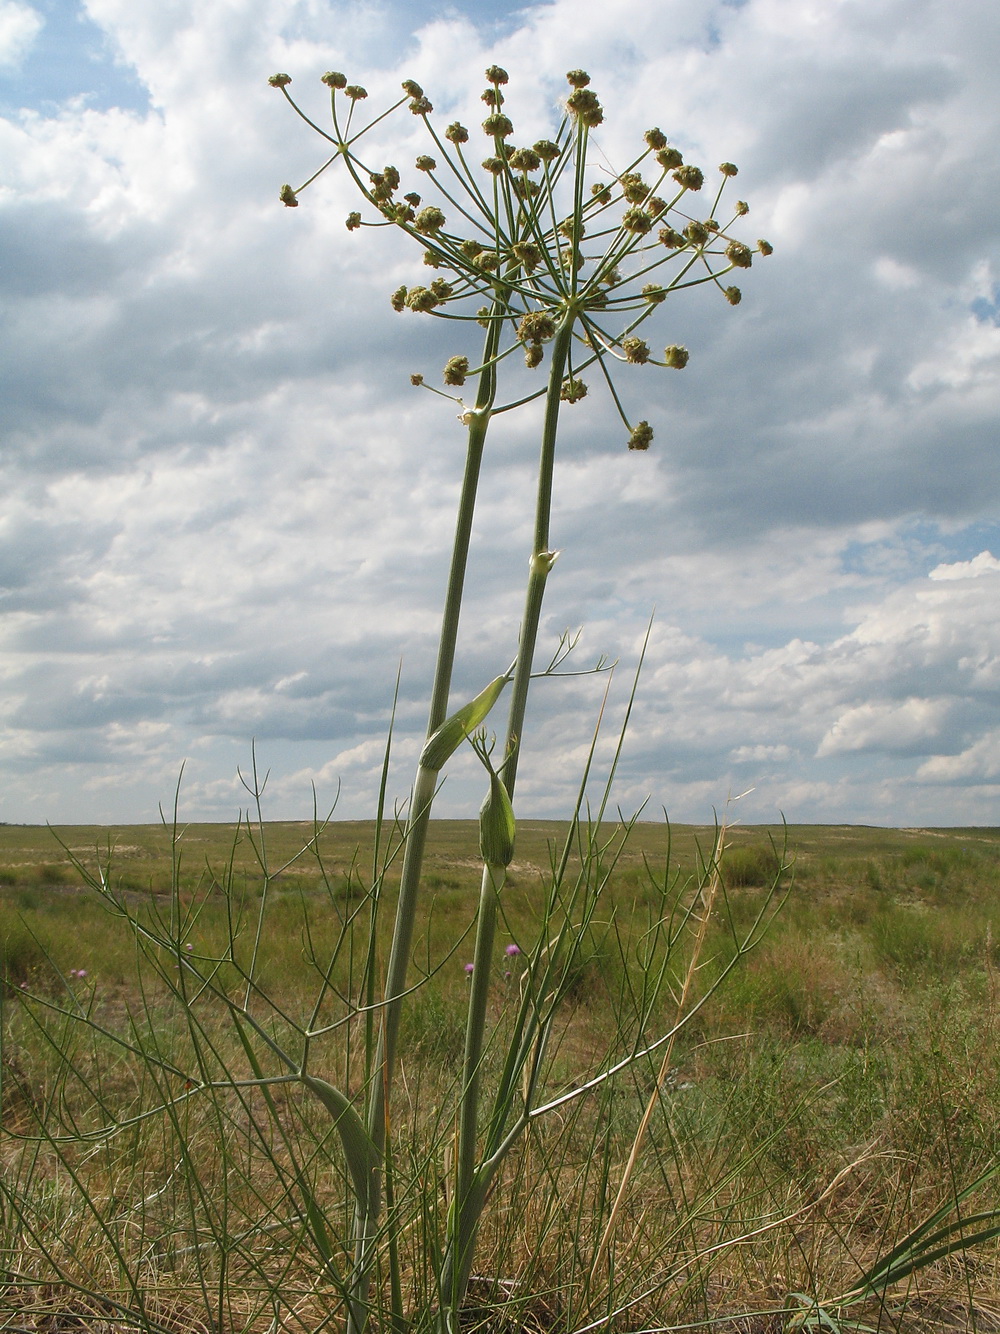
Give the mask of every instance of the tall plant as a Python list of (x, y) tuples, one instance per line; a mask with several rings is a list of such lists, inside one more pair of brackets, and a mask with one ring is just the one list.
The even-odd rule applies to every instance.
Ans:
[[(281, 201), (295, 208), (305, 188), (335, 162), (349, 173), (368, 212), (349, 213), (346, 227), (393, 226), (418, 243), (434, 278), (392, 292), (394, 310), (483, 326), (479, 360), (461, 350), (447, 360), (442, 379), (449, 389), (475, 388), (455, 398), (468, 432), (465, 468), (424, 747), (413, 784), (395, 926), (383, 993), (379, 1042), (368, 1090), (365, 1130), (373, 1165), (358, 1196), (352, 1325), (364, 1327), (373, 1251), (380, 1233), (381, 1177), (427, 829), (440, 772), (459, 744), (479, 728), (509, 681), (512, 692), (500, 762), (494, 767), (482, 738), (476, 747), (490, 780), (480, 819), (483, 868), (460, 1100), (455, 1200), (445, 1254), (443, 1297), (454, 1311), (467, 1286), (479, 1218), (494, 1174), (529, 1113), (510, 1127), (514, 1069), (504, 1072), (506, 1094), (495, 1106), (482, 1143), (481, 1070), (499, 897), (514, 847), (513, 797), (544, 593), (556, 556), (550, 541), (553, 477), (561, 409), (587, 398), (586, 371), (602, 379), (625, 426), (629, 450), (648, 450), (654, 433), (646, 420), (631, 422), (616, 385), (616, 372), (625, 364), (681, 370), (689, 361), (686, 347), (672, 342), (656, 357), (643, 334), (668, 297), (690, 287), (709, 286), (735, 307), (741, 290), (724, 279), (772, 250), (763, 239), (752, 248), (730, 231), (749, 209), (739, 200), (719, 218), (725, 188), (738, 171), (725, 161), (703, 217), (704, 174), (653, 127), (631, 161), (617, 173), (591, 159), (592, 135), (604, 120), (603, 108), (584, 70), (570, 70), (563, 115), (554, 137), (516, 148), (513, 124), (505, 109), (508, 73), (496, 65), (487, 69), (483, 127), (489, 154), (476, 169), (470, 131), (456, 120), (439, 133), (431, 117), (433, 106), (417, 82), (406, 80), (398, 103), (368, 120), (360, 112), (368, 92), (335, 71), (322, 76), (330, 91), (331, 130), (319, 127), (291, 97), (287, 73), (270, 78), (300, 116), (334, 147), (329, 159), (300, 187), (282, 186)], [(544, 403), (532, 544), (517, 651), (512, 666), (469, 704), (447, 716), (478, 481), (488, 431), (495, 418), (540, 398)], [(396, 165), (379, 167), (363, 158), (362, 140), (376, 125), (404, 106), (424, 123), (433, 153), (418, 155), (406, 183)], [(528, 370), (546, 371), (543, 385), (502, 400), (500, 374), (521, 354)]]
[[(159, 1328), (146, 1296), (149, 1256), (164, 1251), (192, 1265), (216, 1324), (229, 1324), (233, 1269), (259, 1277), (269, 1306), (303, 1323), (290, 1275), (304, 1250), (313, 1256), (313, 1282), (339, 1292), (350, 1334), (378, 1321), (400, 1331), (412, 1320), (456, 1331), (486, 1209), (514, 1149), (611, 1091), (615, 1078), (641, 1068), (653, 1074), (653, 1095), (615, 1189), (609, 1149), (590, 1208), (598, 1230), (589, 1249), (573, 1236), (576, 1311), (595, 1326), (615, 1318), (615, 1246), (640, 1150), (665, 1087), (676, 1036), (761, 935), (771, 909), (768, 895), (748, 921), (725, 915), (730, 941), (708, 984), (698, 966), (711, 917), (726, 892), (718, 873), (724, 830), (689, 887), (648, 867), (649, 919), (633, 938), (628, 927), (617, 940), (623, 1014), (604, 1055), (555, 1092), (552, 1034), (585, 975), (605, 895), (631, 824), (603, 825), (621, 740), (595, 811), (586, 807), (592, 748), (567, 834), (540, 886), (531, 939), (513, 943), (519, 975), (500, 1020), (490, 1016), (498, 932), (516, 834), (513, 804), (545, 588), (557, 557), (551, 533), (554, 468), (563, 410), (588, 398), (586, 375), (604, 383), (625, 426), (628, 449), (648, 450), (654, 434), (646, 420), (631, 422), (617, 385), (618, 371), (633, 367), (683, 369), (689, 353), (677, 342), (654, 356), (649, 334), (668, 297), (701, 285), (736, 306), (741, 293), (727, 278), (772, 248), (762, 240), (753, 249), (730, 231), (749, 209), (740, 200), (723, 212), (723, 194), (737, 168), (723, 162), (715, 188), (655, 127), (620, 171), (607, 168), (593, 143), (605, 113), (584, 72), (572, 70), (562, 116), (552, 138), (515, 148), (505, 100), (508, 74), (495, 65), (486, 72), (486, 161), (474, 166), (470, 131), (457, 121), (438, 132), (422, 89), (410, 80), (397, 104), (365, 121), (365, 89), (329, 72), (331, 128), (323, 129), (292, 101), (284, 73), (270, 80), (333, 149), (312, 179), (334, 164), (351, 176), (363, 207), (346, 218), (349, 230), (392, 226), (419, 244), (432, 277), (391, 293), (396, 311), (481, 331), (481, 351), (455, 350), (443, 368), (443, 394), (457, 405), (467, 433), (465, 464), (427, 728), (403, 827), (385, 821), (386, 753), (372, 873), (360, 900), (345, 899), (322, 863), (319, 833), (303, 851), (317, 858), (331, 913), (318, 925), (315, 905), (302, 898), (304, 999), (286, 996), (267, 980), (273, 931), (289, 929), (260, 809), (261, 781), (248, 779), (258, 818), (244, 830), (259, 863), (258, 883), (240, 894), (234, 861), (191, 895), (181, 871), (183, 832), (175, 822), (170, 906), (140, 904), (114, 881), (108, 858), (77, 866), (135, 937), (141, 1004), (117, 1026), (68, 978), (63, 999), (18, 992), (19, 1020), (53, 1059), (52, 1093), (40, 1099), (22, 1085), (27, 1168), (14, 1187), (0, 1182), (0, 1222), (14, 1254), (28, 1241), (61, 1281), (83, 1287), (85, 1266), (64, 1231), (56, 1248), (34, 1194), (36, 1164), (53, 1154), (107, 1249), (135, 1320)], [(443, 770), (467, 741), (484, 765), (486, 793), (480, 815), (481, 876), (460, 1075), (453, 1100), (401, 1142), (409, 1098), (400, 1076), (408, 1004), (424, 982), (414, 956), (428, 824)], [(450, 695), (481, 465), (494, 420), (536, 400), (542, 407), (534, 524), (519, 635), (511, 662), (469, 702), (453, 709)], [(140, 1181), (145, 1171), (141, 1138), (159, 1118), (179, 1155), (165, 1182), (141, 1193), (119, 1227), (117, 1185), (103, 1203), (88, 1183), (87, 1165), (129, 1143)], [(366, 135), (403, 107), (420, 120), (430, 140), (407, 173), (364, 159)], [(184, 1183), (192, 1240), (178, 1250), (173, 1218), (160, 1228), (159, 1201)], [(401, 862), (387, 964), (380, 973), (381, 922), (397, 860)], [(487, 718), (509, 687), (508, 722), (499, 740), (485, 733)], [(539, 674), (562, 675), (573, 640), (556, 643)], [(222, 944), (207, 942), (218, 887), (226, 914)], [(668, 1249), (695, 1223), (690, 1210), (669, 1228)], [(304, 189), (285, 185), (280, 198), (294, 208)], [(276, 1252), (267, 1240), (281, 1231), (295, 1243)], [(543, 1157), (542, 1174), (558, 1179), (559, 1166)], [(328, 1142), (335, 1130), (340, 1155), (332, 1165)], [(260, 1181), (251, 1143), (271, 1184)]]

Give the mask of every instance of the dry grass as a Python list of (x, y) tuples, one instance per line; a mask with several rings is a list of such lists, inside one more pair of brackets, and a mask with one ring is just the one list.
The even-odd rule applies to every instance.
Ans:
[[(711, 1321), (740, 1334), (775, 1334), (790, 1323), (781, 1311), (789, 1291), (833, 1297), (922, 1217), (996, 1160), (1000, 1141), (1000, 1048), (997, 1041), (997, 831), (791, 830), (797, 879), (773, 931), (678, 1043), (607, 1257), (587, 1286), (596, 1248), (658, 1073), (656, 1057), (543, 1124), (507, 1162), (487, 1214), (468, 1320), (490, 1317), (491, 1327), (577, 1330), (619, 1308), (609, 1327), (633, 1330)], [(68, 984), (106, 1029), (155, 1028), (160, 1051), (184, 1067), (190, 1044), (163, 988), (148, 985), (143, 1006), (128, 937), (93, 899), (32, 869), (58, 863), (42, 831), (8, 830), (1, 925), (9, 984), (3, 1018), (4, 1328), (52, 1332), (71, 1329), (226, 1330), (273, 1328), (272, 1288), (281, 1285), (280, 1326), (313, 1331), (338, 1322), (339, 1298), (294, 1201), (298, 1172), (326, 1217), (336, 1265), (350, 1224), (342, 1167), (318, 1113), (291, 1086), (278, 1086), (270, 1111), (260, 1096), (183, 1102), (183, 1124), (162, 1117), (92, 1143), (34, 1148), (21, 1139), (58, 1115), (97, 1128), (80, 1086), (69, 1086), (19, 990), (54, 1000)], [(468, 826), (444, 821), (431, 848), (434, 910), (426, 920), (424, 950), (433, 976), (410, 1003), (404, 1025), (403, 1103), (395, 1133), (411, 1171), (396, 1203), (406, 1218), (399, 1257), (414, 1316), (433, 1307), (434, 1271), (424, 1243), (447, 1207), (448, 1107), (460, 1061), (465, 952), (446, 949), (470, 923), (475, 893)], [(553, 1040), (545, 1092), (558, 1097), (628, 1035), (630, 991), (652, 896), (641, 858), (663, 850), (665, 830), (641, 825), (576, 975), (569, 1008)], [(878, 1302), (848, 1313), (877, 1329), (1000, 1329), (1000, 1255), (992, 1241), (963, 1257), (948, 1256)], [(335, 896), (320, 895), (315, 864), (279, 884), (266, 971), (279, 1006), (292, 1015), (307, 1004), (300, 915), (303, 901), (323, 915), (350, 908), (349, 869), (366, 861), (365, 829), (333, 830), (325, 863)], [(150, 1102), (154, 1081), (101, 1040), (77, 1058), (108, 1104), (123, 1112)], [(505, 906), (508, 937), (530, 940), (534, 886), (556, 827), (539, 824), (525, 838)], [(735, 918), (753, 915), (770, 852), (765, 830), (738, 830), (730, 904)], [(130, 829), (126, 865), (156, 887), (165, 845)], [(223, 940), (222, 897), (209, 891), (192, 939), (205, 954)], [(342, 1029), (323, 1049), (324, 1069), (359, 1077), (359, 1049)], [(205, 1012), (202, 1022), (233, 1070), (248, 1069), (230, 1028)], [(492, 1022), (502, 1029), (518, 980), (498, 975)], [(680, 830), (673, 843), (688, 860), (706, 831)], [(707, 976), (725, 960), (724, 935), (710, 936)], [(192, 905), (211, 884), (193, 864), (187, 889)], [(221, 849), (223, 830), (202, 831), (199, 852)], [(301, 837), (301, 828), (283, 827), (273, 837)], [(992, 1186), (977, 1207), (996, 1203)]]

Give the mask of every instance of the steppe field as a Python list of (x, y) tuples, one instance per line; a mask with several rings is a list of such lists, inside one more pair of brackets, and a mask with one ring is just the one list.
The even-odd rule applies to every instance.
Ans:
[[(478, 1269), (495, 1283), (468, 1318), (493, 1328), (642, 1330), (715, 1323), (748, 1334), (794, 1329), (1000, 1330), (1000, 1254), (993, 1230), (1000, 1119), (1000, 828), (736, 827), (728, 831), (720, 881), (684, 1005), (692, 1012), (661, 1069), (662, 1046), (560, 1113), (510, 1157), (484, 1225)], [(63, 827), (0, 826), (3, 1104), (0, 1329), (39, 1331), (337, 1328), (336, 1271), (349, 1216), (336, 1142), (297, 1101), (291, 1083), (229, 1105), (201, 1095), (211, 1082), (204, 1051), (229, 1072), (258, 1066), (229, 1001), (235, 996), (263, 1033), (315, 1031), (318, 1066), (353, 1090), (364, 1077), (362, 1029), (374, 1012), (351, 995), (386, 951), (391, 911), (369, 946), (373, 880), (391, 906), (399, 847), (366, 822), (327, 825)], [(617, 1049), (674, 1023), (679, 983), (650, 1011), (644, 977), (663, 966), (661, 930), (713, 852), (714, 829), (637, 822), (622, 845), (613, 826), (595, 832), (604, 859), (547, 1051), (543, 1079), (553, 1100), (611, 1062)], [(431, 1290), (426, 1247), (406, 1246), (448, 1200), (449, 1097), (460, 1066), (480, 863), (475, 822), (432, 821), (410, 995), (400, 1038), (408, 1149), (419, 1207), (395, 1263), (409, 1293)], [(540, 945), (539, 892), (559, 861), (564, 824), (522, 820), (503, 898), (490, 1023), (500, 1036)], [(858, 1276), (923, 1220), (951, 1207), (935, 1260), (849, 1301)], [(649, 1100), (654, 1107), (612, 1246), (600, 1255), (621, 1309), (602, 1317), (593, 1297), (599, 1238)], [(737, 938), (773, 894), (760, 939), (714, 991)], [(984, 1239), (969, 1249), (953, 1248), (955, 1208)], [(523, 1295), (515, 1318), (493, 1314), (500, 1282)], [(186, 990), (178, 979), (196, 963), (201, 984)]]

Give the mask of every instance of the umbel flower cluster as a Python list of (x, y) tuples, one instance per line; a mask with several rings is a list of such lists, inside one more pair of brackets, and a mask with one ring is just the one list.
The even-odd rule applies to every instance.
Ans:
[[(508, 72), (495, 65), (486, 71), (484, 134), (486, 156), (477, 164), (472, 131), (456, 120), (440, 132), (430, 117), (434, 107), (414, 80), (402, 83), (404, 97), (357, 129), (354, 122), (367, 91), (334, 71), (322, 75), (331, 95), (332, 134), (304, 114), (288, 92), (289, 75), (270, 77), (299, 115), (335, 147), (327, 161), (301, 187), (282, 186), (280, 199), (295, 208), (304, 189), (335, 161), (344, 162), (367, 208), (347, 215), (348, 230), (391, 225), (407, 233), (423, 248), (423, 263), (434, 275), (391, 292), (395, 311), (479, 323), (487, 332), (482, 360), (476, 365), (462, 352), (449, 358), (442, 372), (445, 387), (460, 389), (470, 377), (489, 382), (487, 397), (492, 415), (545, 395), (546, 385), (500, 407), (493, 406), (499, 364), (520, 354), (529, 370), (541, 367), (558, 329), (570, 321), (573, 337), (562, 375), (561, 401), (574, 404), (589, 393), (583, 373), (592, 370), (604, 380), (628, 431), (629, 449), (647, 450), (654, 433), (646, 421), (631, 423), (615, 384), (615, 370), (626, 364), (682, 369), (688, 362), (688, 349), (674, 342), (654, 351), (645, 326), (670, 293), (702, 284), (713, 285), (730, 305), (739, 305), (742, 290), (727, 279), (773, 249), (764, 239), (751, 246), (730, 231), (750, 210), (742, 200), (722, 211), (722, 195), (738, 169), (728, 161), (720, 164), (718, 184), (709, 192), (701, 168), (687, 163), (658, 127), (646, 131), (642, 149), (620, 174), (589, 160), (591, 132), (603, 123), (604, 111), (585, 71), (570, 70), (562, 120), (553, 138), (518, 147), (505, 105)], [(418, 155), (406, 174), (393, 164), (377, 167), (360, 157), (359, 142), (377, 124), (404, 106), (424, 123), (433, 152)], [(430, 388), (419, 373), (411, 382)]]

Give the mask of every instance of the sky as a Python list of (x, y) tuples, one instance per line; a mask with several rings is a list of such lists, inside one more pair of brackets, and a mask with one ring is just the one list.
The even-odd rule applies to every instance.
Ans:
[[(1000, 824), (1000, 83), (1000, 9), (975, 0), (564, 0), (524, 5), (426, 0), (0, 0), (0, 821), (144, 823), (175, 800), (187, 820), (232, 820), (249, 799), (239, 774), (268, 772), (263, 813), (274, 820), (373, 815), (398, 672), (389, 795), (404, 803), (423, 732), (464, 444), (454, 405), (410, 385), (412, 372), (434, 382), (463, 335), (389, 306), (388, 293), (427, 274), (406, 237), (344, 228), (352, 187), (331, 170), (289, 210), (277, 194), (321, 165), (323, 145), (266, 81), (281, 70), (314, 118), (330, 105), (318, 76), (335, 68), (370, 90), (366, 108), (389, 105), (405, 77), (421, 82), (440, 120), (478, 124), (484, 68), (497, 62), (510, 71), (507, 109), (526, 141), (555, 131), (568, 68), (586, 68), (607, 112), (594, 150), (623, 168), (645, 129), (657, 124), (693, 163), (736, 162), (750, 241), (766, 236), (775, 252), (742, 276), (738, 308), (700, 288), (665, 303), (655, 336), (691, 350), (684, 373), (632, 366), (619, 385), (631, 413), (655, 426), (648, 453), (628, 452), (622, 427), (600, 392), (564, 411), (551, 542), (561, 551), (546, 593), (540, 656), (568, 629), (582, 631), (572, 664), (617, 660), (597, 755), (609, 764), (648, 624), (654, 618), (611, 804), (703, 823), (738, 793), (740, 819), (912, 826)], [(490, 432), (454, 688), (458, 705), (512, 659), (530, 543), (538, 417), (530, 410), (498, 419)], [(572, 810), (606, 680), (584, 675), (537, 683), (526, 724), (516, 803), (520, 815), (558, 818)], [(483, 796), (483, 772), (470, 752), (450, 766), (435, 814), (471, 817)], [(409, 116), (379, 130), (389, 161), (424, 150)]]

